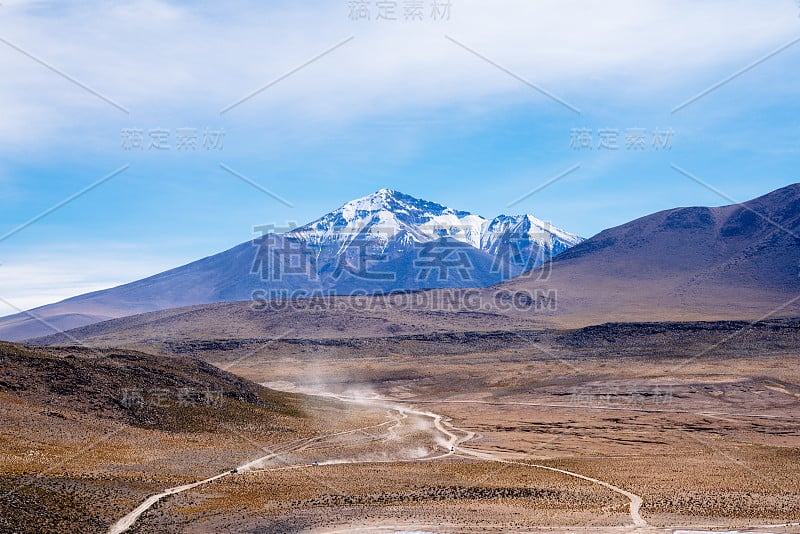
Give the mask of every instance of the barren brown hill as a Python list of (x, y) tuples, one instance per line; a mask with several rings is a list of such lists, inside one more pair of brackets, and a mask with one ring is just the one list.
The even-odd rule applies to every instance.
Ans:
[(0, 392), (41, 406), (44, 411), (66, 405), (71, 411), (123, 422), (137, 427), (175, 431), (207, 430), (217, 426), (237, 422), (257, 423), (273, 419), (276, 414), (296, 415), (297, 411), (287, 395), (274, 392), (194, 358), (153, 356), (142, 352), (122, 350), (93, 350), (81, 347), (34, 347), (0, 342)]
[(766, 316), (798, 316), (800, 294), (800, 184), (794, 184), (746, 203), (714, 208), (696, 207), (667, 210), (606, 230), (560, 255), (548, 266), (491, 289), (497, 291), (541, 293), (557, 292), (557, 308), (547, 311), (547, 316), (568, 327), (611, 321), (730, 319), (756, 319)]
[(273, 391), (189, 357), (160, 357), (132, 351), (116, 350), (103, 351), (72, 347), (46, 348), (0, 342), (0, 451), (0, 532), (104, 532), (125, 508), (131, 508), (150, 494), (199, 474), (216, 474), (246, 458), (262, 454), (256, 440), (288, 440), (307, 434), (308, 420), (300, 411), (296, 396)]

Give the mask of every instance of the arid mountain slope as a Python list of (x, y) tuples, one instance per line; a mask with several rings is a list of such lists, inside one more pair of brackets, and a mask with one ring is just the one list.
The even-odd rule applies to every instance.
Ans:
[(525, 291), (531, 292), (556, 290), (558, 309), (547, 314), (567, 325), (589, 324), (607, 321), (709, 319), (734, 318), (755, 319), (768, 314), (799, 315), (800, 282), (800, 184), (794, 184), (743, 204), (716, 208), (694, 207), (663, 211), (605, 231), (558, 256), (552, 263), (490, 290)]

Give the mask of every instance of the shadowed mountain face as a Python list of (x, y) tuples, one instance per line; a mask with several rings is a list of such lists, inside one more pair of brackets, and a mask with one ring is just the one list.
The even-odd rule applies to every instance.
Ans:
[(663, 211), (602, 232), (555, 258), (547, 274), (538, 268), (500, 287), (511, 290), (545, 288), (558, 290), (557, 317), (575, 318), (579, 324), (593, 319), (626, 320), (647, 319), (647, 314), (669, 313), (676, 318), (709, 314), (716, 317), (739, 315), (749, 319), (774, 312), (780, 314), (800, 308), (792, 299), (800, 294), (800, 184), (794, 184), (743, 204), (715, 208), (693, 207)]
[(271, 232), (221, 253), (133, 283), (76, 297), (54, 304), (0, 319), (0, 338), (14, 341), (33, 338), (110, 319), (178, 307), (223, 302), (323, 295), (363, 295), (400, 290), (463, 287), (484, 287), (510, 279), (580, 242), (581, 238), (547, 224), (530, 215), (500, 216), (491, 220), (383, 188), (374, 194), (353, 201), (305, 226), (280, 233)]

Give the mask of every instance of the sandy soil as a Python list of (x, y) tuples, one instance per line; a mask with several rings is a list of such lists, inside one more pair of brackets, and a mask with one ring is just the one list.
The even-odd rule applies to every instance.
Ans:
[[(106, 528), (164, 489), (207, 479), (280, 449), (279, 456), (159, 501), (137, 518), (129, 532), (391, 532), (672, 531), (677, 529), (800, 532), (800, 365), (800, 335), (791, 324), (744, 330), (727, 324), (684, 326), (611, 326), (585, 331), (529, 331), (406, 339), (215, 342), (192, 353), (254, 381), (284, 390), (330, 392), (343, 398), (294, 395), (303, 418), (275, 421), (272, 434), (244, 427), (232, 432), (173, 432), (124, 426), (118, 435), (115, 424), (59, 407), (60, 418), (36, 405), (24, 405), (12, 395), (4, 397), (3, 480), (26, 501), (51, 511), (55, 499), (93, 519), (71, 530), (90, 532), (100, 524)], [(634, 526), (630, 496), (641, 497), (640, 515), (646, 525)], [(107, 439), (82, 455), (80, 445), (108, 434)], [(39, 531), (59, 531), (58, 524), (47, 525)], [(455, 443), (441, 427), (456, 435)]]

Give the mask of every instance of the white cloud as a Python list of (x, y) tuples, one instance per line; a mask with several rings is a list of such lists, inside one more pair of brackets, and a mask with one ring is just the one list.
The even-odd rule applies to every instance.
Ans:
[[(129, 117), (7, 46), (0, 44), (0, 70), (9, 74), (0, 85), (0, 106), (8, 111), (0, 128), (0, 142), (7, 146), (55, 139), (74, 123), (110, 124), (216, 116), (219, 110), (354, 34), (356, 39), (231, 111), (224, 120), (271, 128), (285, 111), (312, 119), (329, 118), (346, 121), (378, 113), (480, 103), (482, 107), (523, 99), (541, 106), (559, 106), (447, 40), (446, 34), (579, 107), (604, 90), (627, 93), (643, 98), (655, 89), (678, 87), (699, 91), (719, 80), (708, 74), (721, 67), (726, 75), (797, 35), (796, 7), (793, 2), (710, 0), (641, 1), (508, 0), (489, 3), (479, 0), (454, 0), (450, 22), (349, 21), (346, 2), (311, 2), (263, 5), (245, 2), (215, 3), (200, 7), (153, 0), (118, 2), (83, 1), (65, 6), (44, 2), (9, 2), (0, 10), (0, 35), (132, 111)], [(664, 101), (666, 111), (679, 102)]]
[[(89, 292), (108, 288), (148, 276), (183, 263), (181, 260), (144, 257), (136, 247), (108, 243), (103, 245), (93, 244), (89, 247), (85, 244), (65, 245), (48, 248), (48, 252), (20, 251), (0, 264), (0, 316), (17, 313), (19, 309), (26, 310)], [(86, 252), (97, 248), (97, 253)]]

